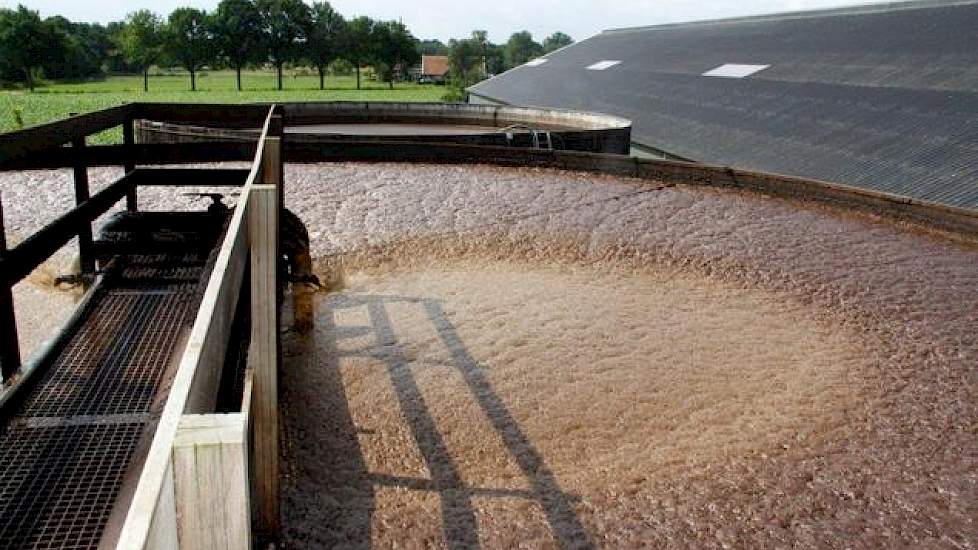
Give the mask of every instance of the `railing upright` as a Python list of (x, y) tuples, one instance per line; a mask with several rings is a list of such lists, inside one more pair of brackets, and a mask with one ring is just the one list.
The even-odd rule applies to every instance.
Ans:
[[(21, 360), (12, 292), (12, 282), (7, 278), (5, 273), (0, 273), (0, 371), (4, 383), (16, 374), (21, 365)], [(7, 252), (2, 203), (2, 195), (0, 195), (0, 259), (3, 259)]]
[(279, 266), (282, 169), (282, 120), (280, 115), (272, 115), (264, 139), (261, 162), (261, 177), (251, 189), (249, 200), (248, 234), (251, 251), (251, 344), (249, 352), (249, 367), (254, 371), (254, 390), (252, 407), (253, 453), (253, 470), (256, 508), (255, 535), (273, 540), (280, 531), (279, 508), (277, 376), (280, 359), (279, 338)]
[[(123, 141), (126, 151), (126, 156), (124, 166), (124, 171), (127, 175), (135, 169), (135, 165), (133, 160), (135, 152), (134, 143), (135, 145), (134, 134), (134, 120), (131, 115), (127, 115), (122, 123)], [(133, 212), (137, 211), (137, 191), (134, 186), (126, 195), (126, 207), (128, 211)]]
[[(86, 137), (79, 137), (71, 142), (72, 148), (76, 154), (73, 171), (76, 206), (79, 206), (90, 199), (89, 179), (85, 157)], [(89, 222), (79, 229), (78, 235), (80, 266), (80, 273), (83, 279), (94, 275), (96, 267), (91, 222)]]

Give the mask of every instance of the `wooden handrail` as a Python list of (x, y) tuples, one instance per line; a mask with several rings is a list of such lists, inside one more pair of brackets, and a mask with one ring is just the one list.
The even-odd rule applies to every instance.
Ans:
[[(262, 299), (266, 305), (270, 297), (255, 296), (256, 277), (260, 279), (263, 290), (268, 285), (267, 272), (262, 266), (272, 265), (272, 284), (276, 285), (277, 251), (261, 247), (260, 243), (269, 241), (259, 233), (277, 235), (277, 215), (274, 207), (270, 213), (271, 223), (261, 215), (269, 212), (267, 191), (278, 189), (267, 185), (263, 173), (276, 165), (268, 165), (267, 145), (278, 139), (268, 131), (276, 116), (272, 107), (268, 111), (253, 161), (208, 282), (197, 314), (133, 494), (116, 545), (118, 549), (175, 548), (184, 543), (177, 525), (179, 501), (173, 485), (188, 473), (173, 463), (174, 443), (185, 414), (203, 414), (212, 410), (224, 356), (228, 342), (231, 320), (235, 311), (247, 260), (251, 256), (252, 304)], [(260, 374), (256, 377), (248, 403), (257, 403), (268, 389)], [(272, 330), (277, 344), (277, 319), (274, 323), (262, 322), (263, 330)], [(263, 354), (257, 349), (249, 353), (249, 368), (253, 368), (251, 357)], [(243, 410), (245, 425), (252, 425), (248, 418), (252, 412)], [(275, 303), (275, 290), (271, 289), (271, 303)], [(268, 341), (260, 345), (267, 350)]]

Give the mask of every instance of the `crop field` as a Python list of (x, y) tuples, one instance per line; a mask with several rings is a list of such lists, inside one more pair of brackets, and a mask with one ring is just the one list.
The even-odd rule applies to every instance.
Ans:
[[(249, 71), (242, 74), (243, 91), (237, 91), (234, 71), (201, 72), (197, 76), (197, 92), (191, 92), (189, 74), (150, 76), (149, 92), (143, 92), (143, 81), (140, 75), (109, 77), (103, 80), (75, 83), (50, 83), (31, 93), (24, 91), (0, 91), (0, 132), (7, 132), (63, 118), (72, 113), (83, 113), (134, 101), (209, 103), (287, 102), (306, 101), (440, 101), (447, 90), (442, 86), (396, 83), (393, 90), (385, 83), (362, 78), (362, 90), (357, 90), (355, 76), (327, 76), (324, 90), (319, 89), (318, 74), (302, 71), (286, 71), (283, 77), (283, 91), (276, 90), (276, 74), (271, 71)], [(121, 140), (121, 131), (115, 130), (91, 137), (91, 143), (109, 143)]]

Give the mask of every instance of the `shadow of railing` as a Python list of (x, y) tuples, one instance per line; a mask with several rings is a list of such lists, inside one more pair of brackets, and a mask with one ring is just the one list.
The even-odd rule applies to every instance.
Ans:
[[(594, 548), (593, 542), (576, 515), (573, 507), (574, 497), (563, 492), (555, 476), (498, 394), (494, 390), (484, 371), (469, 351), (438, 300), (395, 296), (334, 296), (330, 300), (326, 314), (318, 317), (323, 329), (333, 343), (346, 337), (355, 337), (373, 331), (377, 343), (366, 349), (340, 353), (335, 345), (330, 345), (335, 354), (326, 367), (337, 372), (328, 376), (334, 381), (329, 388), (318, 388), (317, 391), (344, 391), (338, 373), (338, 361), (341, 356), (369, 356), (383, 363), (392, 382), (400, 409), (430, 473), (431, 479), (377, 475), (365, 471), (361, 457), (358, 468), (364, 476), (359, 483), (439, 493), (445, 539), (451, 548), (475, 548), (480, 546), (476, 516), (472, 503), (472, 498), (522, 498), (539, 502), (556, 541), (562, 548)], [(421, 306), (449, 353), (451, 364), (460, 374), (479, 407), (503, 442), (508, 452), (529, 482), (530, 490), (489, 489), (466, 486), (411, 369), (411, 362), (399, 342), (387, 307), (388, 303), (413, 303)], [(336, 327), (334, 318), (335, 310), (365, 307), (369, 317), (370, 327)], [(348, 411), (333, 411), (340, 415), (355, 439), (355, 428)], [(369, 513), (366, 529), (360, 533), (369, 538)]]

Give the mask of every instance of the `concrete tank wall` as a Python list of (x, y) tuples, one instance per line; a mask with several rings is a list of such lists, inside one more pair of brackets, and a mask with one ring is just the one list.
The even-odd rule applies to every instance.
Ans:
[[(628, 155), (630, 146), (631, 122), (623, 118), (592, 113), (499, 106), (431, 103), (322, 102), (318, 103), (293, 103), (284, 105), (284, 120), (290, 141), (310, 142), (375, 141), (399, 141), (539, 148)], [(144, 143), (171, 143), (205, 141), (254, 141), (258, 135), (258, 129), (233, 129), (144, 121), (138, 121), (136, 125), (137, 141)], [(498, 127), (500, 131), (481, 133), (383, 136), (310, 133), (295, 133), (296, 126), (351, 123), (362, 124), (404, 124), (446, 126), (472, 125)]]

